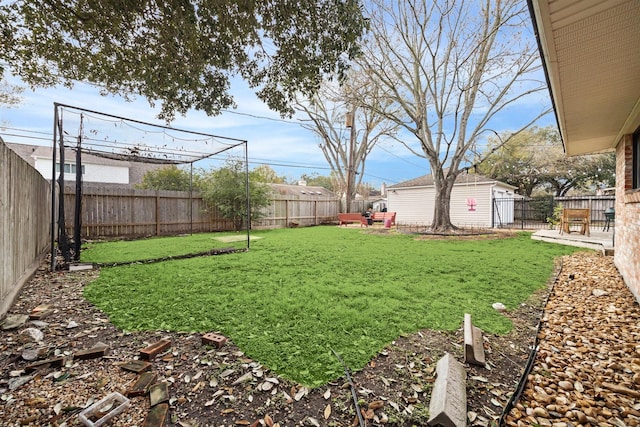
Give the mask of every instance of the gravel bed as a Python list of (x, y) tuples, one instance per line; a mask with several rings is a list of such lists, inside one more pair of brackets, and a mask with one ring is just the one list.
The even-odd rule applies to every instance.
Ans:
[(564, 259), (563, 267), (547, 303), (538, 337), (539, 349), (522, 397), (505, 419), (508, 426), (530, 426), (534, 425), (559, 427), (580, 426), (640, 426), (640, 307), (618, 273), (611, 257), (604, 257), (594, 253), (578, 253)]

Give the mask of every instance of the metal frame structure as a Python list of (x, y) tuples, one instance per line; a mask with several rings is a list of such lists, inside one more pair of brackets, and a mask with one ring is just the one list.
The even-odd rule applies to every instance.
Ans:
[[(65, 223), (64, 204), (64, 164), (65, 148), (76, 150), (76, 202), (74, 220), (74, 240), (76, 261), (79, 257), (81, 244), (80, 234), (81, 226), (82, 168), (82, 153), (117, 160), (162, 164), (190, 164), (190, 200), (192, 196), (193, 174), (193, 163), (203, 160), (237, 147), (243, 147), (245, 167), (245, 187), (247, 208), (246, 217), (246, 246), (249, 250), (250, 240), (250, 220), (251, 216), (250, 203), (248, 159), (247, 141), (238, 139), (150, 123), (139, 120), (55, 102), (54, 109), (53, 142), (52, 150), (51, 223), (51, 271), (56, 270), (56, 240), (62, 248), (65, 263), (70, 261)], [(87, 144), (83, 136), (83, 114), (92, 114), (129, 123), (147, 126), (152, 128), (177, 132), (204, 137), (219, 142), (220, 148), (216, 149), (212, 144), (210, 152), (201, 152), (162, 146), (145, 146), (143, 151), (134, 145), (123, 146), (115, 141), (100, 141), (100, 144)], [(80, 128), (75, 147), (69, 145), (65, 147), (63, 113), (67, 109), (80, 114)], [(61, 166), (57, 178), (58, 190), (58, 215), (56, 228), (56, 153), (58, 149), (60, 157), (59, 162)], [(192, 207), (190, 202), (190, 216)]]

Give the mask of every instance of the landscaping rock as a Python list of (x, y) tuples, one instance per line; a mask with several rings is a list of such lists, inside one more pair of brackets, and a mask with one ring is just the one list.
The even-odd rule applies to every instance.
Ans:
[(15, 329), (24, 325), (29, 317), (28, 315), (16, 314), (11, 314), (6, 317), (2, 323), (2, 330), (8, 330)]
[(572, 271), (559, 276), (545, 310), (539, 335), (539, 350), (521, 399), (506, 417), (506, 426), (530, 425), (535, 422), (541, 425), (587, 425), (640, 426), (640, 392), (634, 380), (634, 373), (640, 372), (640, 368), (634, 361), (640, 362), (640, 348), (637, 343), (640, 336), (640, 307), (620, 276), (611, 258), (593, 253), (578, 253), (570, 257), (563, 257), (564, 271)]

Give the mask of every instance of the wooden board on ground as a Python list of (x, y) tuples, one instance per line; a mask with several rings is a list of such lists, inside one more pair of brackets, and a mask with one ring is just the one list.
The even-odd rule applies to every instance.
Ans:
[(482, 330), (472, 325), (471, 314), (464, 314), (464, 336), (465, 362), (476, 365), (484, 366), (486, 361), (485, 358)]

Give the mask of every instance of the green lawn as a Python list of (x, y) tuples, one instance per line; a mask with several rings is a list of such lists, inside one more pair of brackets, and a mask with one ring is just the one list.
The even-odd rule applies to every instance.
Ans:
[(139, 261), (206, 252), (213, 249), (228, 248), (245, 248), (247, 239), (246, 232), (242, 233), (227, 232), (214, 234), (207, 233), (170, 237), (152, 238), (129, 241), (122, 240), (87, 244), (82, 248), (81, 257), (83, 262), (96, 263), (100, 264), (119, 263)]
[[(342, 367), (331, 350), (337, 351), (352, 369), (360, 369), (382, 348), (403, 333), (411, 333), (423, 328), (450, 330), (460, 327), (465, 313), (470, 313), (476, 325), (490, 333), (507, 333), (511, 327), (510, 321), (490, 307), (497, 300), (512, 310), (547, 282), (552, 272), (554, 257), (573, 252), (575, 248), (532, 240), (527, 232), (510, 239), (466, 241), (417, 241), (412, 236), (398, 234), (378, 235), (352, 229), (328, 226), (253, 232), (263, 238), (252, 242), (250, 252), (149, 264), (102, 268), (99, 279), (85, 287), (85, 296), (108, 314), (117, 326), (127, 330), (220, 331), (231, 339), (248, 355), (283, 376), (306, 385), (317, 386), (343, 375)], [(183, 252), (188, 240), (150, 239), (157, 246)], [(95, 245), (87, 254), (99, 259), (102, 245)], [(121, 253), (125, 254), (127, 244), (134, 245), (138, 242), (122, 242)], [(213, 235), (201, 235), (201, 239), (211, 239)]]

